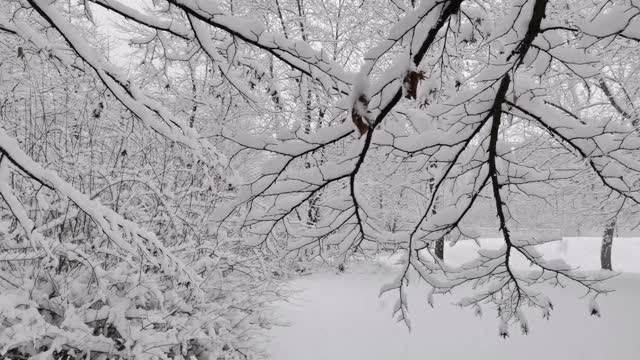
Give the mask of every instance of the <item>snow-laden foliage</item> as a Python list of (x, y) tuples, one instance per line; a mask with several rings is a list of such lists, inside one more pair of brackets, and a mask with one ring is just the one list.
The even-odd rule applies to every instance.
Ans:
[[(479, 309), (487, 304), (497, 310), (506, 336), (509, 325), (517, 322), (524, 332), (529, 331), (523, 308), (533, 306), (547, 315), (553, 306), (542, 285), (582, 284), (590, 300), (607, 291), (600, 283), (610, 275), (582, 273), (558, 260), (541, 257), (534, 246), (559, 238), (562, 232), (618, 217), (631, 229), (640, 196), (638, 181), (640, 166), (636, 154), (639, 143), (633, 106), (637, 93), (634, 80), (637, 40), (631, 35), (637, 19), (629, 14), (626, 26), (601, 19), (619, 10), (635, 14), (637, 4), (629, 1), (617, 8), (605, 1), (595, 9), (582, 7), (580, 2), (535, 0), (510, 2), (454, 1), (425, 1), (406, 7), (398, 22), (388, 28), (384, 38), (366, 52), (358, 69), (354, 69), (349, 94), (340, 94), (336, 106), (341, 116), (311, 134), (295, 126), (271, 136), (223, 133), (222, 137), (238, 145), (238, 154), (252, 150), (268, 157), (226, 209), (218, 208), (214, 216), (222, 222), (238, 208), (243, 212), (242, 226), (255, 238), (250, 242), (276, 252), (284, 250), (298, 254), (348, 258), (353, 252), (402, 249), (406, 253), (405, 266), (397, 281), (382, 290), (399, 292), (395, 313), (409, 325), (404, 289), (412, 275), (430, 284), (437, 295), (465, 285), (476, 289), (476, 295), (461, 300), (459, 304)], [(437, 244), (446, 238), (452, 246), (461, 238), (476, 238), (488, 229), (504, 238), (504, 248), (488, 253), (478, 253), (478, 259), (460, 267), (448, 267)], [(524, 272), (511, 266), (514, 257), (527, 259), (533, 265)], [(332, 67), (324, 75), (339, 79), (339, 72)], [(303, 215), (311, 208), (316, 209), (313, 218)]]
[[(395, 314), (409, 326), (406, 286), (411, 277), (427, 282), (435, 295), (468, 285), (475, 293), (459, 302), (480, 312), (490, 306), (501, 318), (500, 333), (506, 336), (512, 323), (529, 332), (525, 309), (532, 306), (548, 316), (553, 306), (542, 285), (574, 282), (583, 287), (595, 310), (606, 274), (584, 273), (538, 253), (535, 246), (558, 238), (560, 232), (613, 222), (631, 228), (640, 202), (637, 119), (637, 70), (640, 4), (636, 1), (456, 0), (333, 2), (311, 0), (245, 1), (165, 0), (137, 3), (120, 0), (1, 0), (0, 25), (4, 58), (2, 120), (0, 132), (3, 266), (3, 335), (10, 345), (0, 350), (13, 356), (72, 356), (171, 357), (253, 357), (244, 347), (261, 323), (261, 304), (276, 297), (272, 281), (281, 274), (272, 260), (286, 256), (337, 261), (340, 267), (356, 252), (403, 251), (405, 264), (396, 281), (381, 289), (398, 293)], [(479, 251), (477, 259), (462, 266), (450, 266), (442, 259), (444, 238), (451, 244), (489, 232), (504, 238), (503, 248)], [(527, 270), (512, 267), (515, 257), (532, 263)], [(40, 330), (27, 342), (28, 325)], [(80, 331), (91, 340), (78, 342)]]
[[(154, 359), (158, 358), (251, 359), (264, 357), (258, 344), (266, 328), (273, 324), (264, 307), (285, 295), (279, 280), (287, 274), (257, 251), (244, 246), (234, 232), (219, 232), (210, 218), (213, 209), (234, 193), (233, 172), (224, 170), (228, 162), (222, 152), (206, 139), (201, 138), (197, 131), (210, 131), (224, 122), (202, 123), (203, 117), (218, 117), (226, 106), (222, 100), (194, 109), (192, 97), (182, 101), (176, 93), (197, 94), (190, 79), (177, 70), (169, 73), (170, 86), (155, 86), (154, 91), (145, 92), (130, 85), (155, 66), (142, 67), (128, 78), (122, 68), (110, 63), (100, 34), (75, 4), (72, 8), (48, 2), (34, 2), (37, 12), (26, 3), (1, 2), (0, 123), (0, 358), (23, 359)], [(204, 61), (175, 66), (202, 72)], [(227, 86), (220, 86), (213, 95), (229, 98), (233, 95)], [(222, 78), (218, 75), (198, 82), (198, 88)]]

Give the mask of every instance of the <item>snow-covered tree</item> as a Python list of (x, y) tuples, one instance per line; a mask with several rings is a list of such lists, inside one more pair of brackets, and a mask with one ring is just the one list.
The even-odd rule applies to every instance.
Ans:
[[(602, 2), (595, 10), (570, 1), (526, 0), (514, 2), (484, 1), (426, 1), (403, 8), (404, 14), (367, 53), (351, 75), (341, 75), (345, 67), (327, 66), (310, 75), (325, 84), (328, 76), (335, 82), (324, 89), (336, 94), (342, 115), (335, 124), (308, 135), (293, 128), (273, 136), (225, 136), (240, 145), (240, 151), (253, 150), (271, 158), (241, 189), (239, 197), (225, 210), (216, 211), (216, 218), (223, 220), (237, 208), (243, 212), (246, 234), (255, 237), (254, 244), (277, 250), (286, 238), (285, 251), (313, 250), (323, 257), (330, 248), (346, 258), (354, 252), (381, 249), (405, 249), (406, 264), (397, 281), (383, 289), (398, 291), (397, 314), (406, 321), (406, 284), (412, 272), (431, 285), (435, 294), (471, 284), (477, 291), (474, 296), (461, 300), (461, 305), (477, 307), (493, 303), (505, 325), (517, 323), (528, 331), (522, 308), (530, 305), (548, 315), (553, 303), (538, 290), (543, 283), (555, 285), (568, 281), (580, 284), (594, 298), (604, 291), (600, 286), (601, 276), (574, 271), (565, 262), (542, 258), (534, 246), (560, 237), (557, 232), (520, 231), (541, 218), (521, 215), (566, 208), (548, 203), (563, 191), (575, 203), (589, 204), (584, 215), (601, 224), (606, 217), (616, 213), (628, 219), (637, 210), (638, 192), (637, 133), (611, 101), (604, 91), (594, 93), (616, 49), (637, 47), (637, 4)], [(417, 217), (410, 210), (401, 212), (406, 226), (389, 232), (375, 208), (379, 169), (402, 172), (415, 191), (425, 187), (428, 178), (433, 179), (433, 190)], [(458, 239), (478, 237), (477, 220), (472, 215), (476, 209), (491, 210), (494, 223), (505, 243), (498, 251), (481, 251), (477, 260), (460, 268), (448, 267), (429, 246), (446, 236), (453, 246)], [(322, 220), (311, 229), (302, 225), (294, 215), (319, 193), (327, 194), (318, 203)], [(328, 159), (302, 171), (299, 162), (321, 153)], [(515, 258), (524, 258), (533, 265), (524, 272), (512, 266)], [(630, 69), (636, 68), (631, 56), (615, 58)], [(324, 52), (320, 52), (305, 54), (304, 59), (315, 59)], [(399, 194), (386, 186), (385, 191), (392, 198)], [(624, 15), (625, 23), (613, 20)]]
[[(270, 258), (284, 254), (330, 257), (344, 261), (357, 252), (402, 250), (406, 260), (396, 282), (382, 288), (399, 294), (395, 312), (408, 324), (406, 289), (409, 277), (419, 277), (438, 294), (471, 285), (476, 292), (459, 303), (480, 310), (486, 303), (498, 310), (504, 335), (512, 322), (528, 332), (523, 307), (535, 307), (547, 316), (553, 305), (539, 288), (569, 281), (581, 284), (593, 299), (606, 290), (601, 287), (602, 276), (577, 272), (562, 261), (542, 258), (534, 246), (558, 238), (556, 233), (530, 231), (544, 218), (527, 216), (533, 212), (553, 214), (577, 204), (585, 207), (582, 216), (601, 223), (614, 218), (623, 223), (637, 212), (640, 139), (635, 128), (636, 72), (640, 5), (634, 0), (619, 1), (525, 0), (322, 1), (304, 0), (250, 1), (160, 0), (136, 3), (120, 0), (0, 0), (3, 63), (11, 80), (1, 86), (8, 100), (3, 102), (0, 136), (3, 241), (8, 257), (0, 268), (3, 301), (2, 316), (9, 318), (0, 351), (18, 356), (84, 356), (89, 352), (119, 357), (183, 356), (252, 357), (243, 347), (251, 331), (264, 323), (259, 308), (268, 299), (275, 298)], [(477, 238), (485, 225), (497, 229), (505, 245), (496, 251), (481, 250), (476, 261), (454, 268), (442, 260), (443, 238), (452, 246), (461, 238)], [(120, 20), (131, 49), (126, 62), (100, 44), (99, 16), (106, 14)], [(28, 324), (38, 327), (36, 343), (26, 338)], [(512, 266), (516, 257), (532, 263), (526, 271)], [(570, 198), (561, 204), (550, 203), (560, 193)], [(79, 334), (90, 334), (91, 341), (75, 342)], [(15, 271), (31, 274), (20, 282)]]

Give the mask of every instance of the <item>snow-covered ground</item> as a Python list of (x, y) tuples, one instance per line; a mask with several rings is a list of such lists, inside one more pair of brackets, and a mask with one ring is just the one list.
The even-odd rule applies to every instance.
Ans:
[[(529, 359), (598, 360), (610, 359), (623, 360), (640, 360), (640, 238), (621, 238), (614, 241), (613, 264), (615, 269), (624, 273), (608, 282), (616, 291), (600, 299), (601, 318), (588, 316), (588, 301), (578, 298), (584, 293), (576, 287), (548, 290), (556, 308), (549, 321), (534, 313), (529, 316), (530, 334), (525, 336), (515, 328), (511, 329), (509, 338), (503, 339), (498, 336), (498, 322), (494, 314), (486, 309), (483, 318), (476, 318), (469, 309), (461, 309), (453, 305), (454, 296), (435, 297), (435, 308), (429, 307), (420, 289), (416, 289), (409, 295), (409, 306), (412, 323), (411, 333), (403, 324), (397, 323), (391, 317), (391, 308), (396, 300), (392, 294), (378, 298), (380, 287), (394, 277), (396, 270), (392, 266), (354, 263), (343, 275), (329, 272), (312, 274), (295, 281), (294, 285), (301, 292), (288, 303), (279, 305), (276, 310), (282, 321), (289, 322), (290, 326), (274, 328), (270, 333), (270, 340), (267, 346), (273, 360), (387, 360), (391, 359), (414, 360), (432, 359), (525, 360)], [(600, 240), (595, 238), (572, 238), (546, 245), (541, 250), (546, 254), (560, 256), (572, 265), (585, 269), (597, 269), (599, 265), (599, 252)], [(447, 249), (445, 256), (453, 263), (469, 259), (478, 247), (468, 241)], [(499, 240), (489, 239), (482, 242), (483, 247), (499, 246)]]

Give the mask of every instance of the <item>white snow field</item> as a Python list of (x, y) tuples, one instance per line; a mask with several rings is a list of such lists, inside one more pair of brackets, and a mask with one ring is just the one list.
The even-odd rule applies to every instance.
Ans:
[[(560, 289), (550, 288), (549, 293), (555, 307), (549, 320), (543, 319), (539, 312), (528, 313), (530, 335), (522, 335), (518, 327), (510, 327), (510, 337), (503, 339), (498, 336), (498, 322), (494, 310), (485, 308), (482, 318), (474, 316), (471, 309), (462, 309), (452, 304), (460, 296), (436, 296), (434, 309), (428, 305), (423, 291), (417, 288), (410, 291), (409, 308), (412, 325), (411, 331), (390, 316), (397, 294), (388, 294), (378, 297), (380, 287), (395, 277), (398, 269), (392, 266), (361, 263), (351, 264), (343, 275), (329, 272), (311, 274), (295, 281), (294, 286), (300, 291), (290, 302), (278, 305), (276, 310), (280, 321), (287, 322), (290, 326), (276, 327), (271, 331), (267, 349), (273, 360), (416, 360), (432, 359), (525, 360), (530, 359), (561, 360), (640, 360), (640, 238), (615, 238), (612, 258), (614, 269), (623, 272), (607, 284), (617, 291), (600, 298), (599, 303), (602, 316), (598, 318), (588, 315), (588, 300), (578, 298), (585, 293), (575, 285)], [(599, 238), (566, 238), (562, 241), (544, 245), (543, 254), (560, 256), (570, 264), (585, 269), (599, 269)], [(478, 247), (470, 241), (445, 248), (445, 258), (454, 263), (470, 259)], [(488, 239), (481, 242), (483, 247), (499, 247), (500, 239)]]

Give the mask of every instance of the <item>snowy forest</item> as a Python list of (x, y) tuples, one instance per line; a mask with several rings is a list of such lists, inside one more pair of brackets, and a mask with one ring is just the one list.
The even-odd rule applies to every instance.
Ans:
[[(515, 336), (557, 327), (529, 320), (576, 309), (587, 321), (626, 307), (603, 303), (612, 297), (636, 305), (622, 288), (640, 298), (640, 265), (640, 216), (640, 7), (637, 0), (0, 0), (0, 359), (272, 359), (264, 338), (272, 329), (287, 326), (273, 308), (295, 296), (296, 282), (322, 271), (343, 280), (365, 265), (385, 274), (368, 298), (389, 301), (372, 310), (391, 320), (401, 338), (428, 326), (451, 335), (466, 325), (444, 325), (419, 311), (455, 303), (455, 320), (489, 323), (491, 340), (508, 344)], [(640, 359), (640, 345), (628, 344), (627, 352), (610, 358)], [(320, 296), (347, 299), (329, 281)], [(568, 259), (578, 252), (597, 266), (584, 266)], [(365, 359), (364, 355), (343, 354), (332, 359)], [(317, 347), (332, 347), (320, 339), (305, 340)], [(639, 320), (639, 310), (621, 315)], [(569, 302), (555, 310), (557, 297)], [(624, 332), (609, 326), (610, 337)], [(569, 351), (567, 359), (585, 358)], [(371, 265), (383, 258), (389, 265)]]

